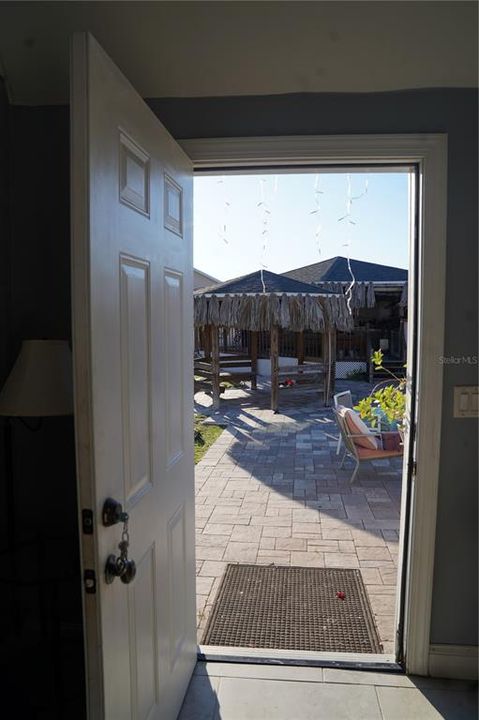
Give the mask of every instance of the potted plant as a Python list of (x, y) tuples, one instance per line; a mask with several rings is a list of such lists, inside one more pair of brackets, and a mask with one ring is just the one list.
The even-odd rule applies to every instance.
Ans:
[(363, 420), (369, 421), (372, 427), (377, 426), (379, 421), (383, 424), (387, 423), (391, 430), (398, 430), (402, 439), (404, 438), (406, 401), (406, 378), (400, 378), (383, 365), (383, 353), (380, 349), (372, 353), (371, 360), (375, 369), (384, 371), (393, 378), (394, 384), (388, 378), (378, 383), (367, 397), (361, 399), (355, 407)]

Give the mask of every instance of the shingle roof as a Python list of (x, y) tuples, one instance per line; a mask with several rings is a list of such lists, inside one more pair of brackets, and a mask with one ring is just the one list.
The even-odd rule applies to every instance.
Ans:
[(195, 292), (195, 295), (208, 294), (262, 294), (265, 289), (267, 293), (285, 293), (318, 294), (318, 292), (326, 294), (335, 294), (328, 290), (324, 291), (313, 285), (282, 275), (265, 270), (263, 272), (264, 289), (260, 270), (253, 273), (230, 280), (216, 285), (201, 289)]
[[(284, 276), (304, 282), (309, 283), (332, 282), (347, 282), (351, 280), (347, 258), (338, 256), (324, 261), (312, 264), (283, 273)], [(351, 268), (357, 282), (402, 282), (407, 281), (408, 271), (404, 269), (360, 260), (350, 259)]]

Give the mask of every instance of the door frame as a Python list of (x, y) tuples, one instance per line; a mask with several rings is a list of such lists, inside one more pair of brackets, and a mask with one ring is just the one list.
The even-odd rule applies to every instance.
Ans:
[[(406, 550), (403, 607), (403, 656), (406, 672), (421, 675), (429, 675), (430, 637), (441, 435), (443, 387), (443, 367), (439, 359), (444, 355), (446, 268), (447, 193), (447, 134), (386, 134), (372, 135), (242, 137), (180, 140), (180, 144), (192, 160), (195, 170), (256, 170), (277, 167), (285, 168), (316, 166), (342, 167), (346, 171), (360, 164), (362, 171), (382, 165), (410, 165), (417, 168), (416, 237), (410, 232), (410, 262), (417, 262), (414, 274), (416, 283), (409, 283), (409, 309), (416, 314), (416, 323), (408, 322), (408, 368), (414, 367), (413, 347), (416, 347), (416, 394), (414, 408), (417, 423), (414, 441), (415, 453), (405, 460), (410, 478), (409, 525), (400, 545)], [(404, 535), (403, 511), (400, 524)]]

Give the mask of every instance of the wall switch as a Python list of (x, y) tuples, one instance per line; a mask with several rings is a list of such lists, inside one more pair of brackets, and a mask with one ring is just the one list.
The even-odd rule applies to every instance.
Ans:
[(479, 395), (479, 390), (478, 386), (456, 386), (454, 389), (454, 410), (453, 414), (455, 418), (464, 418), (479, 417), (479, 405), (478, 401)]

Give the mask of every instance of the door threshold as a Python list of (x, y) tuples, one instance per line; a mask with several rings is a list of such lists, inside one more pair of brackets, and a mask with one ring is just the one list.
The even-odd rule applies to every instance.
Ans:
[(404, 673), (403, 667), (398, 663), (393, 655), (366, 653), (316, 652), (293, 650), (278, 650), (267, 648), (249, 648), (218, 646), (198, 645), (197, 661), (208, 662), (217, 662), (247, 664), (275, 665), (307, 667), (320, 667), (337, 668), (370, 671), (384, 671), (398, 673)]

